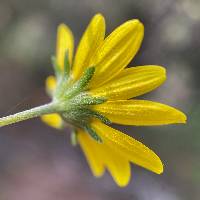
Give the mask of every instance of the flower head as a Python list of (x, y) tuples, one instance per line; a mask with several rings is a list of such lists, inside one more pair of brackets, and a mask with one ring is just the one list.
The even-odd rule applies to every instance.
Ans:
[(120, 186), (126, 186), (130, 179), (131, 174), (130, 163), (138, 165), (158, 174), (163, 173), (163, 165), (160, 159), (152, 150), (133, 138), (123, 133), (108, 126), (111, 122), (124, 125), (146, 126), (178, 123), (186, 123), (186, 117), (181, 111), (166, 105), (160, 103), (144, 100), (134, 99), (137, 97), (153, 90), (162, 84), (166, 78), (166, 73), (163, 67), (154, 65), (140, 66), (126, 68), (139, 50), (144, 34), (144, 28), (142, 23), (138, 20), (130, 20), (121, 25), (117, 28), (109, 35), (105, 38), (105, 22), (104, 18), (101, 14), (97, 14), (92, 19), (85, 31), (81, 39), (74, 56), (74, 40), (72, 32), (66, 25), (62, 24), (58, 26), (56, 54), (52, 59), (55, 72), (55, 76), (49, 76), (46, 81), (46, 87), (48, 94), (52, 97), (51, 109), (47, 109), (39, 114), (44, 122), (55, 128), (64, 128), (66, 124), (71, 125), (73, 131), (72, 136), (73, 142), (80, 144), (91, 169), (93, 174), (97, 177), (102, 176), (106, 168), (109, 171), (116, 183)]
[[(107, 168), (114, 179), (119, 186), (125, 186), (129, 182), (130, 176), (130, 162), (131, 162), (159, 174), (163, 172), (163, 165), (159, 158), (155, 153), (145, 146), (131, 137), (106, 125), (109, 122), (126, 125), (158, 125), (176, 123), (185, 123), (186, 119), (185, 115), (174, 108), (159, 103), (143, 100), (130, 100), (130, 98), (136, 97), (155, 89), (165, 81), (166, 77), (165, 69), (163, 67), (151, 65), (125, 68), (134, 57), (140, 48), (144, 33), (144, 28), (142, 23), (138, 20), (129, 20), (114, 30), (110, 35), (105, 38), (105, 23), (103, 15), (97, 14), (92, 19), (83, 35), (73, 60), (74, 43), (72, 33), (66, 25), (62, 24), (58, 27), (56, 58), (56, 62), (59, 68), (62, 72), (62, 76), (68, 76), (67, 85), (63, 88), (67, 89), (60, 94), (65, 96), (73, 87), (78, 89), (69, 98), (73, 105), (69, 106), (69, 110), (65, 113), (61, 113), (46, 115), (42, 116), (42, 120), (52, 126), (58, 128), (64, 125), (66, 121), (73, 124), (73, 128), (75, 128), (77, 139), (87, 159), (92, 171), (95, 176), (101, 176)], [(56, 93), (63, 81), (59, 82), (60, 76), (56, 78), (51, 76), (47, 78), (47, 90), (54, 97)], [(85, 77), (84, 87), (74, 87), (74, 85), (78, 85)], [(67, 65), (67, 73), (65, 72), (66, 62), (68, 59)]]

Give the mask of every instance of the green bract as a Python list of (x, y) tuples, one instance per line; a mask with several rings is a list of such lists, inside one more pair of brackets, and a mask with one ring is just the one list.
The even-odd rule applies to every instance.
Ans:
[[(60, 114), (60, 115), (64, 121), (70, 124), (83, 129), (93, 138), (98, 142), (102, 142), (101, 138), (98, 135), (88, 124), (92, 118), (96, 118), (100, 120), (104, 123), (109, 124), (110, 122), (106, 117), (95, 111), (90, 108), (90, 105), (95, 105), (104, 103), (107, 100), (104, 98), (93, 97), (87, 93), (87, 87), (89, 82), (93, 76), (95, 72), (95, 67), (90, 67), (85, 70), (82, 76), (78, 81), (74, 82), (71, 76), (71, 67), (69, 61), (68, 52), (66, 52), (65, 56), (64, 69), (62, 70), (61, 66), (58, 65), (55, 57), (52, 57), (53, 66), (55, 71), (57, 82), (56, 88), (51, 94), (53, 102), (56, 106), (56, 113)], [(74, 141), (74, 136), (73, 139)]]

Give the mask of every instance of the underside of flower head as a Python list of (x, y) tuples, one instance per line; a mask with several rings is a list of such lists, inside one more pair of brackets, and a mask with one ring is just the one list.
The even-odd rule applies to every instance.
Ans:
[(104, 18), (101, 14), (97, 14), (92, 19), (84, 33), (77, 48), (74, 60), (73, 57), (74, 45), (72, 32), (66, 25), (62, 24), (58, 27), (57, 48), (56, 56), (54, 62), (56, 77), (51, 76), (47, 78), (46, 85), (47, 91), (55, 101), (62, 99), (64, 100), (59, 113), (42, 116), (42, 120), (51, 126), (58, 128), (64, 127), (65, 122), (70, 123), (76, 132), (74, 137), (80, 145), (84, 153), (94, 175), (98, 177), (102, 175), (106, 169), (110, 172), (116, 183), (120, 186), (124, 186), (128, 184), (131, 172), (130, 167), (130, 162), (134, 163), (158, 174), (163, 173), (163, 164), (157, 155), (151, 150), (133, 138), (114, 129), (105, 124), (114, 123), (126, 125), (159, 125), (175, 123), (185, 123), (186, 117), (182, 112), (172, 107), (159, 103), (145, 100), (131, 99), (151, 91), (161, 85), (166, 80), (166, 72), (164, 68), (160, 66), (150, 65), (125, 68), (134, 57), (140, 48), (144, 33), (144, 28), (142, 23), (138, 20), (129, 20), (117, 28), (109, 35), (105, 39), (105, 22)]
[(172, 107), (159, 103), (146, 100), (140, 100), (136, 98), (157, 88), (166, 80), (166, 73), (165, 68), (155, 65), (138, 66), (126, 68), (127, 66), (137, 53), (141, 45), (144, 34), (144, 25), (137, 19), (127, 21), (115, 29), (112, 33), (105, 37), (105, 22), (104, 18), (101, 14), (97, 14), (92, 19), (85, 31), (82, 37), (74, 55), (74, 39), (71, 30), (64, 24), (59, 25), (57, 35), (56, 55), (52, 59), (55, 75), (49, 76), (46, 80), (46, 88), (47, 92), (52, 99), (51, 103), (13, 115), (6, 117), (0, 119), (0, 127), (13, 123), (35, 117), (41, 116), (42, 121), (53, 127), (58, 129), (63, 128), (67, 125), (70, 125), (72, 129), (72, 144), (78, 143), (82, 149), (93, 173), (96, 177), (100, 177), (106, 169), (108, 170), (117, 184), (122, 187), (127, 185), (131, 176), (131, 170), (130, 163), (133, 163), (158, 174), (163, 173), (163, 165), (160, 159), (152, 150), (133, 138), (123, 133), (108, 126), (111, 123), (126, 125), (144, 126), (161, 125), (176, 123), (186, 123), (186, 117), (184, 113)]

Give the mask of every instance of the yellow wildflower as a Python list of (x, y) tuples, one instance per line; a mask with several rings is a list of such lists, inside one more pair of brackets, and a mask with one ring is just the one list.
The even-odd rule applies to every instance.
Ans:
[[(186, 117), (181, 111), (166, 105), (160, 103), (144, 100), (130, 99), (151, 91), (161, 85), (166, 80), (166, 73), (164, 68), (160, 66), (150, 65), (125, 68), (137, 53), (140, 47), (144, 33), (144, 28), (142, 23), (138, 20), (130, 20), (121, 25), (105, 38), (105, 22), (104, 18), (101, 14), (97, 14), (92, 19), (84, 33), (77, 48), (75, 56), (73, 56), (74, 48), (74, 39), (71, 30), (64, 24), (59, 25), (58, 30), (57, 39), (56, 56), (53, 61), (56, 76), (49, 76), (46, 81), (46, 88), (48, 93), (52, 98), (52, 103), (40, 108), (40, 113), (35, 113), (33, 108), (30, 118), (40, 116), (43, 121), (54, 128), (60, 128), (64, 127), (66, 123), (71, 125), (74, 130), (73, 137), (80, 145), (88, 162), (93, 174), (97, 177), (102, 176), (106, 168), (108, 170), (117, 184), (122, 187), (127, 185), (131, 176), (130, 162), (145, 168), (158, 174), (163, 173), (163, 165), (160, 159), (152, 150), (133, 138), (123, 133), (108, 126), (107, 124), (112, 123), (127, 125), (145, 126), (158, 125), (177, 123), (186, 123)], [(25, 110), (22, 114), (22, 120), (27, 119), (25, 116)], [(6, 124), (0, 121), (0, 127)], [(4, 122), (10, 119), (5, 117)], [(8, 122), (7, 125), (14, 122)]]
[[(66, 25), (62, 24), (58, 27), (57, 50), (57, 58), (58, 62), (63, 69), (64, 65), (64, 56), (67, 49), (70, 55), (70, 61), (73, 65), (71, 75), (73, 80), (78, 80), (82, 75), (86, 68), (91, 66), (95, 66), (95, 72), (90, 82), (86, 91), (89, 94), (96, 97), (105, 97), (107, 101), (101, 104), (90, 106), (90, 108), (97, 111), (114, 123), (129, 125), (158, 125), (176, 123), (185, 123), (186, 117), (183, 113), (169, 106), (154, 102), (143, 100), (126, 100), (144, 94), (156, 88), (164, 82), (166, 78), (165, 68), (153, 65), (132, 67), (124, 69), (137, 53), (140, 47), (144, 33), (144, 28), (142, 23), (138, 20), (129, 20), (114, 30), (110, 35), (105, 38), (105, 23), (104, 18), (101, 14), (97, 14), (93, 18), (85, 31), (79, 44), (75, 56), (74, 61), (72, 61), (73, 47), (73, 38), (72, 33)], [(145, 146), (131, 137), (120, 132), (106, 125), (95, 119), (91, 119), (90, 125), (102, 139), (103, 143), (99, 143), (93, 139), (82, 129), (77, 129), (77, 135), (78, 141), (85, 155), (93, 173), (96, 176), (101, 176), (104, 172), (105, 168), (107, 168), (118, 185), (123, 186), (127, 185), (131, 176), (130, 163), (131, 162), (159, 174), (163, 172), (163, 165), (159, 158), (155, 153)], [(55, 127), (55, 123), (57, 120), (57, 128), (60, 128), (62, 118), (57, 114), (43, 116), (42, 119), (48, 124)], [(47, 82), (47, 90), (52, 90), (56, 84), (56, 80), (52, 81), (48, 77)]]

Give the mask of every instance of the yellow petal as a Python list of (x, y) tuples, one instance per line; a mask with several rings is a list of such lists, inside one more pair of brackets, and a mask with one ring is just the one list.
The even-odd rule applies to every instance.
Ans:
[(106, 38), (101, 46), (93, 56), (91, 60), (90, 64), (96, 67), (95, 73), (93, 78), (90, 83), (90, 88), (95, 88), (100, 85), (111, 79), (115, 76), (122, 70), (123, 70), (132, 59), (138, 51), (142, 41), (144, 33), (144, 28), (142, 23), (137, 20), (131, 20), (126, 22), (117, 28)]
[(86, 133), (81, 130), (79, 130), (78, 133), (78, 140), (81, 147), (84, 153), (87, 160), (92, 171), (94, 176), (98, 177), (102, 176), (105, 170), (105, 169), (101, 155), (101, 153), (98, 148), (98, 143), (93, 139)]
[(131, 175), (131, 169), (130, 164), (127, 158), (116, 152), (110, 147), (103, 143), (104, 144), (99, 144), (100, 149), (102, 156), (103, 162), (105, 163), (106, 167), (110, 173), (114, 180), (117, 184), (118, 186), (123, 187), (127, 185), (129, 183)]
[(103, 41), (105, 36), (105, 22), (104, 17), (100, 14), (96, 14), (92, 19), (83, 35), (78, 47), (75, 57), (75, 58), (73, 66), (73, 76), (76, 81), (81, 76), (83, 72), (87, 67), (92, 67), (90, 66), (89, 65), (90, 59), (92, 55)]
[(165, 81), (166, 77), (166, 73), (164, 68), (159, 66), (154, 66), (148, 65), (150, 66), (143, 66), (133, 67), (125, 69), (117, 76), (116, 77), (100, 87), (95, 89), (91, 90), (91, 94), (94, 96), (98, 96), (105, 97), (111, 100), (116, 99), (127, 99), (138, 96), (144, 94), (153, 90), (159, 86)]
[(56, 86), (56, 78), (53, 76), (49, 76), (46, 78), (45, 87), (46, 85), (46, 90), (49, 95), (52, 95), (55, 90)]
[(57, 60), (59, 67), (60, 65), (63, 70), (64, 66), (64, 60), (66, 53), (67, 49), (68, 50), (69, 56), (69, 62), (72, 63), (73, 52), (74, 48), (74, 40), (73, 35), (69, 27), (64, 24), (60, 24), (58, 27), (57, 34), (57, 38), (56, 55)]
[(144, 145), (138, 141), (131, 137), (100, 122), (98, 121), (94, 121), (91, 125), (107, 145), (108, 145), (114, 149), (118, 152), (119, 152), (126, 158), (136, 164), (154, 172), (158, 174), (162, 173), (163, 171), (163, 167), (162, 163), (160, 159), (154, 152)]
[(122, 156), (121, 154), (117, 153), (105, 144), (103, 142), (102, 144), (98, 143), (93, 139), (86, 133), (81, 130), (79, 130), (78, 135), (78, 140), (83, 151), (85, 155), (91, 169), (94, 175), (94, 176), (98, 177), (102, 176), (105, 170), (105, 166), (108, 169), (112, 176), (115, 182), (121, 187), (125, 186), (127, 185), (129, 181), (131, 176), (131, 172), (130, 165), (127, 159)]
[(94, 106), (95, 111), (96, 110), (105, 116), (113, 122), (115, 123), (127, 125), (160, 125), (178, 123), (186, 123), (186, 118), (185, 114), (178, 110), (172, 107), (168, 106), (167, 105), (155, 102), (143, 100), (120, 100), (116, 101), (109, 101), (105, 103), (98, 105)]
[(59, 114), (53, 113), (55, 114), (48, 114), (41, 116), (41, 120), (48, 125), (54, 128), (61, 129), (63, 125), (63, 121)]

